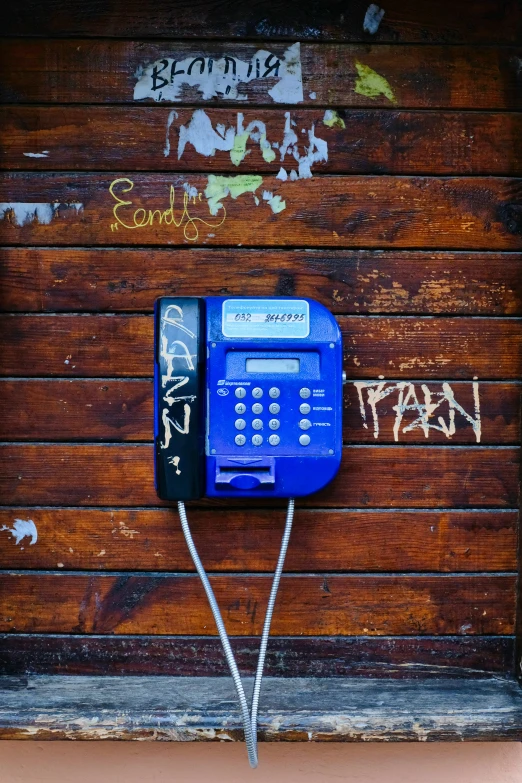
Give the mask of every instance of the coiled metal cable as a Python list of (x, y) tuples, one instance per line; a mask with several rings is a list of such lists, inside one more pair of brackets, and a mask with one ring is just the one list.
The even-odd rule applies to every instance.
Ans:
[(293, 499), (289, 499), (285, 527), (279, 556), (273, 580), (262, 633), (258, 661), (253, 690), (251, 713), (249, 709), (245, 693), (237, 665), (215, 596), (206, 572), (202, 564), (190, 531), (184, 501), (178, 501), (178, 509), (182, 528), (188, 548), (197, 571), (205, 590), (212, 612), (237, 694), (241, 713), (250, 767), (256, 768), (258, 764), (257, 747), (257, 720), (260, 692), (271, 622), (281, 575), (291, 532), (295, 504)]

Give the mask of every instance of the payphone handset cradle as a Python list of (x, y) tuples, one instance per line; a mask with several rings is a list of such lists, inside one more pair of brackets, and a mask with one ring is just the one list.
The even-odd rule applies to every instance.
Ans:
[[(162, 500), (177, 501), (184, 536), (209, 600), (240, 703), (250, 764), (257, 767), (256, 729), (259, 694), (270, 624), (292, 524), (295, 497), (312, 494), (330, 482), (339, 469), (342, 447), (342, 338), (337, 322), (328, 310), (314, 300), (304, 298), (190, 297), (161, 297), (155, 305), (155, 477), (157, 493)], [(289, 498), (286, 524), (264, 624), (253, 694), (251, 714), (217, 602), (194, 545), (188, 524), (184, 501), (204, 497)]]

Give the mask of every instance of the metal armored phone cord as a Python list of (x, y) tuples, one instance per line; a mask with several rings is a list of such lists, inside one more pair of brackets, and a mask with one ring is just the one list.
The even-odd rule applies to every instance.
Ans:
[(178, 509), (182, 528), (188, 548), (197, 571), (205, 590), (217, 628), (237, 694), (243, 723), (246, 743), (250, 766), (255, 769), (258, 765), (257, 746), (257, 719), (261, 684), (272, 616), (291, 531), (294, 512), (294, 499), (289, 499), (285, 527), (278, 560), (274, 575), (262, 633), (257, 668), (254, 682), (251, 713), (250, 713), (245, 693), (237, 665), (216, 599), (205, 570), (200, 559), (189, 528), (184, 502), (178, 501)]

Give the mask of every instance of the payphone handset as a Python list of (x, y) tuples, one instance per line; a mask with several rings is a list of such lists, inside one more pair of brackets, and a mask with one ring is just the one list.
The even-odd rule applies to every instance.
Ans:
[[(342, 337), (335, 318), (320, 303), (304, 298), (188, 297), (164, 297), (157, 300), (155, 310), (155, 476), (157, 493), (162, 500), (177, 501), (182, 528), (192, 557), (207, 594), (239, 699), (251, 767), (257, 766), (257, 714), (263, 668), (272, 614), (293, 520), (294, 498), (318, 491), (331, 481), (339, 469), (342, 449)], [(264, 623), (250, 712), (241, 680), (216, 599), (191, 536), (183, 501), (204, 497), (289, 498), (287, 518)]]

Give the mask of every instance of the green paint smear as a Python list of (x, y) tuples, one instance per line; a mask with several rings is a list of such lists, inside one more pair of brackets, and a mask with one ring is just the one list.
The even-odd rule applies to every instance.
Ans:
[(282, 200), (280, 196), (276, 195), (271, 198), (268, 202), (274, 214), (277, 214), (283, 211), (286, 207), (286, 201)]
[(262, 134), (260, 140), (260, 146), (263, 158), (267, 163), (271, 163), (275, 158), (276, 154), (269, 143), (266, 138), (266, 134)]
[(356, 93), (373, 99), (382, 94), (392, 103), (396, 103), (396, 99), (389, 83), (386, 79), (368, 66), (356, 61), (355, 64), (358, 74), (354, 89)]
[(209, 175), (207, 188), (205, 189), (204, 194), (208, 201), (209, 210), (212, 215), (217, 215), (219, 209), (223, 208), (222, 200), (230, 195), (232, 199), (236, 199), (241, 195), (248, 192), (253, 193), (262, 185), (263, 180), (261, 176), (251, 175), (241, 175), (229, 177), (227, 176)]
[(244, 132), (243, 134), (237, 134), (234, 139), (234, 143), (232, 148), (230, 152), (230, 156), (232, 163), (236, 166), (238, 166), (246, 156), (246, 145), (248, 140), (249, 134)]
[(337, 127), (341, 129), (345, 129), (346, 127), (344, 120), (340, 117), (337, 111), (333, 110), (326, 110), (323, 120), (323, 124), (328, 127), (332, 128)]

